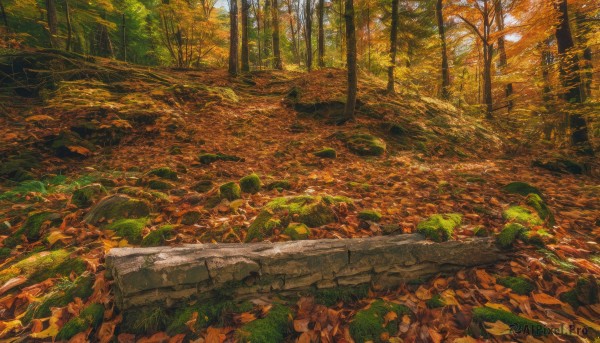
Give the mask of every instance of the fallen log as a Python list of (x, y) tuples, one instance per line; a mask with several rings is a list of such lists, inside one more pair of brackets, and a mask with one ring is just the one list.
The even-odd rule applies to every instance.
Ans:
[(272, 293), (286, 294), (317, 289), (352, 286), (367, 284), (390, 288), (411, 280), (416, 280), (439, 273), (454, 272), (463, 268), (494, 263), (505, 258), (490, 238), (477, 238), (464, 241), (452, 241), (436, 243), (424, 239), (420, 234), (352, 239), (334, 239), (312, 240), (271, 243), (267, 242), (243, 244), (200, 244), (175, 247), (137, 248), (113, 248), (106, 257), (107, 275), (113, 279), (117, 306), (123, 310), (140, 306), (154, 305), (173, 307), (182, 302), (193, 299), (203, 301), (225, 294), (239, 300), (256, 298)]

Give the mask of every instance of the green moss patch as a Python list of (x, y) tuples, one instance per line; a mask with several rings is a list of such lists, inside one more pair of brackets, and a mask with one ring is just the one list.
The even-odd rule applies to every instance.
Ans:
[[(390, 336), (395, 336), (398, 332), (398, 328), (399, 320), (405, 315), (411, 315), (410, 309), (406, 306), (384, 301), (379, 299), (371, 303), (369, 307), (358, 312), (350, 323), (349, 327), (351, 335), (355, 342), (359, 343), (370, 342), (384, 342), (381, 338), (382, 334), (386, 333)], [(396, 319), (386, 322), (385, 316), (394, 311)]]
[(535, 336), (540, 336), (543, 334), (543, 330), (538, 330), (544, 327), (541, 323), (528, 319), (506, 311), (484, 306), (486, 307), (478, 307), (473, 309), (473, 320), (480, 322), (484, 322), (495, 323), (496, 321), (500, 321), (509, 326), (516, 332), (526, 333), (530, 333)]
[(164, 225), (151, 232), (146, 236), (142, 239), (141, 245), (145, 247), (155, 246), (159, 246), (164, 245), (167, 239), (172, 238), (174, 226), (170, 225)]
[(177, 172), (173, 171), (171, 168), (167, 167), (162, 167), (151, 170), (146, 174), (150, 176), (155, 176), (164, 179), (176, 181), (178, 178)]
[(198, 211), (192, 210), (184, 213), (181, 218), (181, 224), (186, 225), (192, 225), (197, 223), (202, 217), (202, 213)]
[(516, 240), (522, 237), (529, 230), (522, 225), (518, 223), (510, 223), (505, 225), (497, 237), (497, 242), (500, 247), (506, 249), (511, 248)]
[(221, 199), (226, 199), (230, 201), (236, 200), (241, 198), (241, 189), (239, 185), (237, 183), (233, 182), (229, 182), (224, 184), (219, 187), (220, 195)]
[(148, 335), (160, 331), (164, 331), (172, 320), (169, 315), (169, 314), (164, 308), (155, 306), (156, 307), (143, 307), (127, 311), (123, 313), (123, 321), (121, 325), (122, 329), (123, 330), (128, 333)]
[(246, 324), (236, 331), (236, 336), (240, 342), (255, 342), (274, 343), (283, 342), (289, 330), (291, 315), (291, 310), (283, 305), (276, 304), (272, 307), (267, 315), (263, 318), (255, 320)]
[(116, 220), (124, 218), (137, 218), (148, 217), (150, 213), (150, 205), (145, 201), (134, 198), (121, 194), (116, 194), (103, 199), (97, 204), (91, 208), (84, 218), (84, 221), (90, 224), (96, 225), (103, 221)]
[(512, 277), (508, 277), (498, 278), (497, 283), (501, 285), (511, 289), (515, 293), (521, 295), (525, 295), (531, 293), (535, 288), (533, 284), (528, 280), (522, 277)]
[(326, 158), (335, 159), (337, 156), (336, 150), (332, 148), (323, 148), (323, 149), (312, 153), (314, 155), (321, 158)]
[(542, 220), (546, 221), (550, 226), (554, 226), (556, 224), (554, 216), (550, 209), (543, 200), (538, 194), (531, 193), (527, 196), (526, 200), (526, 204), (534, 209)]
[(60, 214), (53, 212), (35, 212), (37, 213), (30, 214), (20, 228), (14, 232), (14, 234), (3, 241), (4, 246), (11, 248), (13, 248), (17, 245), (22, 243), (21, 237), (25, 236), (29, 242), (34, 242), (40, 239), (45, 228), (49, 226), (61, 224), (61, 218)]
[(120, 219), (108, 225), (106, 228), (115, 232), (117, 236), (127, 239), (128, 242), (134, 244), (139, 244), (142, 240), (143, 230), (146, 226), (148, 219), (146, 218), (138, 218), (136, 219)]
[(285, 180), (276, 180), (278, 181), (274, 181), (268, 184), (266, 187), (267, 190), (271, 190), (276, 189), (280, 191), (284, 190), (288, 190), (291, 189), (291, 184), (289, 181)]
[(320, 304), (330, 307), (342, 302), (346, 304), (353, 303), (359, 300), (367, 297), (369, 293), (369, 285), (363, 285), (352, 287), (340, 287), (328, 289), (319, 289), (314, 291), (315, 301)]
[(357, 216), (360, 219), (366, 221), (378, 222), (381, 221), (382, 217), (381, 213), (375, 210), (364, 210), (360, 212), (359, 212)]
[(303, 240), (307, 239), (310, 235), (310, 231), (308, 227), (304, 224), (300, 223), (290, 223), (286, 229), (284, 230), (284, 234), (288, 236), (293, 240)]
[(193, 190), (199, 193), (205, 193), (211, 190), (215, 185), (211, 180), (201, 180), (197, 182), (190, 188)]
[(543, 221), (539, 218), (537, 214), (527, 208), (520, 206), (512, 206), (505, 210), (502, 215), (505, 220), (517, 222), (526, 225), (542, 225)]
[(446, 306), (445, 302), (438, 293), (430, 299), (426, 301), (426, 306), (431, 309), (440, 308)]
[(61, 328), (56, 337), (56, 341), (68, 340), (79, 333), (84, 331), (91, 327), (95, 329), (102, 323), (104, 314), (104, 306), (100, 304), (94, 303), (84, 308), (78, 316), (71, 319)]
[(527, 183), (523, 182), (512, 182), (502, 187), (502, 190), (508, 193), (515, 194), (519, 194), (525, 196), (532, 193), (537, 195), (542, 196), (542, 195), (541, 191), (537, 188)]
[(175, 186), (173, 183), (162, 180), (149, 180), (147, 184), (149, 189), (158, 190), (169, 190), (175, 188)]
[(0, 271), (0, 285), (14, 277), (19, 276), (26, 276), (28, 280), (25, 285), (37, 283), (56, 276), (68, 276), (73, 272), (76, 274), (82, 274), (86, 269), (86, 264), (81, 258), (73, 258), (70, 251), (62, 249), (49, 252), (47, 251), (36, 253), (11, 265), (6, 267)]
[(381, 139), (377, 137), (373, 136), (369, 134), (355, 134), (346, 138), (346, 145), (350, 151), (357, 155), (362, 156), (380, 156), (384, 154), (386, 150), (386, 143)]
[(75, 205), (80, 208), (86, 208), (92, 205), (94, 201), (107, 194), (106, 189), (100, 184), (91, 184), (80, 188), (74, 191), (70, 201)]
[(441, 242), (449, 240), (452, 236), (455, 228), (459, 226), (462, 221), (462, 216), (459, 214), (454, 213), (450, 214), (438, 214), (430, 216), (428, 219), (420, 222), (417, 226), (417, 232), (424, 235), (424, 236), (437, 242)]
[(207, 153), (203, 153), (198, 156), (198, 159), (200, 163), (205, 164), (207, 165), (217, 161), (231, 161), (238, 162), (243, 161), (243, 158), (238, 157), (236, 156), (218, 153), (216, 154)]
[(252, 310), (253, 306), (250, 302), (245, 302), (238, 304), (230, 300), (223, 301), (221, 298), (219, 301), (210, 302), (200, 305), (190, 306), (183, 308), (177, 309), (170, 318), (166, 331), (169, 335), (173, 336), (179, 334), (191, 331), (187, 324), (195, 313), (197, 313), (197, 318), (195, 323), (193, 329), (197, 331), (204, 329), (210, 325), (222, 325), (225, 317), (229, 314), (246, 312)]
[(261, 181), (258, 175), (254, 173), (244, 177), (239, 180), (239, 184), (242, 192), (247, 193), (254, 194), (259, 192), (261, 188)]

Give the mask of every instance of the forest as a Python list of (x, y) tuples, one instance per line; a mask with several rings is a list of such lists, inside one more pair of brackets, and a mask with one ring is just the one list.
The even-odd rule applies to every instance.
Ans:
[(0, 185), (0, 342), (204, 343), (223, 342), (432, 342), (581, 342), (600, 343), (600, 69), (600, 2), (593, 0), (0, 0)]

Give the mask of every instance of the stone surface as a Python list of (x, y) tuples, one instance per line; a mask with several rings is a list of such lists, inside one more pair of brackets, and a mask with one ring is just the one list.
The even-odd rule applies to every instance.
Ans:
[(216, 293), (224, 291), (238, 299), (251, 299), (275, 293), (293, 293), (303, 290), (341, 286), (352, 286), (368, 283), (385, 287), (394, 287), (403, 282), (420, 279), (441, 272), (451, 272), (467, 267), (494, 263), (504, 258), (494, 244), (493, 240), (488, 238), (477, 238), (465, 241), (452, 241), (437, 243), (425, 240), (420, 234), (353, 239), (334, 239), (312, 240), (271, 243), (267, 242), (243, 244), (228, 243), (187, 245), (179, 247), (133, 248), (117, 248), (110, 251), (106, 258), (108, 277), (114, 280), (116, 302), (121, 309), (157, 304), (168, 307), (173, 307), (182, 302), (195, 299), (201, 301), (214, 297)]

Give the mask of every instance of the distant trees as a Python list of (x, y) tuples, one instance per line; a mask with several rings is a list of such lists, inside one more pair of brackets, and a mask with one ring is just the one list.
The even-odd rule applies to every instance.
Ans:
[(230, 11), (229, 15), (230, 19), (229, 44), (229, 65), (228, 70), (230, 75), (235, 76), (238, 74), (238, 7), (237, 0), (230, 0)]
[(391, 18), (390, 41), (390, 64), (388, 68), (388, 73), (387, 90), (390, 94), (395, 92), (395, 75), (394, 75), (396, 63), (397, 46), (398, 36), (398, 14), (399, 8), (398, 4), (399, 0), (391, 0), (392, 5)]
[(442, 90), (441, 94), (443, 99), (449, 99), (450, 93), (450, 77), (448, 61), (446, 40), (444, 19), (443, 12), (443, 0), (436, 0), (436, 16), (438, 28), (438, 32), (440, 41), (441, 49), (441, 68), (442, 86)]
[(358, 81), (357, 76), (357, 58), (356, 41), (354, 4), (352, 0), (345, 0), (345, 15), (347, 51), (347, 97), (345, 107), (345, 120), (350, 120), (354, 118), (354, 115), (356, 104)]

